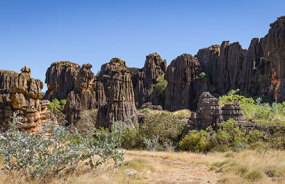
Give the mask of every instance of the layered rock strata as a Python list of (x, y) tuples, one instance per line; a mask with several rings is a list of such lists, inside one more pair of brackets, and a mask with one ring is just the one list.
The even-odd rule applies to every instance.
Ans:
[(224, 121), (226, 121), (230, 119), (232, 119), (239, 123), (242, 123), (240, 124), (246, 123), (246, 119), (244, 115), (243, 111), (240, 105), (238, 105), (240, 104), (236, 102), (234, 103), (227, 104), (222, 107), (222, 116)]
[[(213, 96), (208, 92), (204, 92), (200, 95), (199, 100), (197, 105), (196, 116), (196, 127), (199, 129), (205, 129), (210, 126), (211, 126), (215, 129), (219, 128), (219, 123), (223, 121), (222, 112), (220, 104), (219, 105), (219, 100)], [(189, 119), (193, 121), (194, 117), (192, 117)]]
[(21, 118), (22, 124), (17, 127), (22, 130), (26, 131), (29, 133), (33, 133), (37, 135), (40, 135), (42, 131), (40, 127), (41, 123), (43, 125), (49, 121), (50, 121), (50, 113), (47, 107), (49, 103), (48, 101), (42, 101), (40, 100), (42, 93), (43, 84), (40, 80), (31, 78), (31, 69), (26, 66), (22, 68), (20, 73), (18, 73), (11, 71), (0, 70), (0, 118), (1, 126), (0, 124), (1, 131), (7, 130), (9, 122), (13, 114), (13, 113), (17, 113)]
[(128, 126), (132, 127), (137, 120), (137, 109), (136, 111), (134, 92), (131, 78), (131, 74), (129, 68), (125, 64), (125, 62), (118, 58), (113, 58), (109, 63), (102, 65), (100, 74), (99, 75), (99, 79), (103, 84), (107, 102), (105, 106), (101, 106), (98, 111), (97, 116), (97, 126), (108, 127), (108, 128), (115, 122), (120, 121), (125, 122)]

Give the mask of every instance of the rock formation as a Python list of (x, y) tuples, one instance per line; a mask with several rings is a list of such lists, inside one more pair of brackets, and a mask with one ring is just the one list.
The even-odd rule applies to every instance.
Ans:
[(230, 119), (232, 119), (236, 121), (241, 124), (246, 122), (246, 119), (243, 113), (243, 111), (239, 104), (239, 103), (236, 102), (234, 103), (227, 104), (222, 107), (222, 112), (223, 120), (226, 121)]
[(195, 100), (197, 100), (200, 94), (205, 89), (205, 83), (201, 83), (201, 80), (198, 80), (199, 69), (200, 65), (198, 59), (188, 54), (182, 54), (172, 61), (168, 67), (165, 75), (165, 79), (169, 82), (168, 83), (165, 93), (165, 98), (164, 109), (171, 111), (175, 111), (181, 109), (187, 109), (191, 108), (194, 109), (196, 105)]
[(97, 126), (107, 127), (109, 128), (114, 122), (119, 121), (124, 121), (127, 125), (132, 126), (137, 120), (137, 111), (135, 105), (134, 91), (131, 78), (131, 74), (129, 68), (125, 64), (125, 62), (118, 58), (113, 58), (109, 63), (102, 65), (100, 74), (99, 75), (99, 80), (103, 83), (106, 96), (107, 102), (105, 106), (101, 106), (97, 114)]
[(263, 48), (264, 58), (265, 58), (270, 61), (271, 67), (271, 83), (270, 90), (271, 90), (276, 101), (284, 101), (285, 99), (285, 16), (283, 16), (278, 18), (278, 20), (271, 24), (270, 25), (270, 29), (268, 33), (264, 38), (263, 41)]
[(98, 109), (98, 108), (106, 103), (106, 99), (104, 91), (103, 84), (96, 79), (92, 71), (91, 72), (92, 65), (90, 64), (83, 64), (79, 71), (75, 77), (76, 79), (74, 83), (74, 88), (68, 95), (67, 99), (67, 103), (65, 106), (65, 110), (68, 122), (72, 124), (79, 120), (80, 118), (80, 112), (85, 110), (94, 109)]
[[(213, 96), (208, 92), (204, 92), (200, 95), (199, 100), (197, 105), (196, 116), (196, 127), (199, 129), (205, 129), (210, 126), (211, 126), (215, 129), (217, 129), (219, 127), (219, 123), (223, 121), (222, 114), (222, 112), (218, 99)], [(193, 121), (194, 118), (192, 117), (189, 119)]]
[(79, 73), (80, 65), (67, 61), (61, 61), (63, 62), (58, 62), (52, 63), (50, 67), (47, 69), (45, 82), (47, 85), (48, 89), (45, 94), (44, 99), (51, 101), (56, 98), (59, 100), (66, 99), (68, 95), (74, 88), (76, 78), (78, 71)]
[(150, 102), (153, 104), (158, 105), (163, 105), (163, 100), (161, 100), (157, 97), (155, 95), (153, 92), (153, 85), (157, 83), (156, 81), (159, 76), (163, 75), (166, 71), (167, 67), (166, 60), (162, 60), (159, 54), (155, 53), (151, 54), (149, 54), (146, 58), (144, 67), (142, 69), (134, 68), (130, 68), (130, 72), (131, 72), (135, 96), (136, 107), (139, 108), (145, 103)]
[(8, 127), (8, 122), (11, 121), (11, 117), (15, 111), (21, 118), (22, 125), (17, 126), (22, 130), (39, 135), (42, 131), (39, 125), (44, 124), (50, 120), (50, 113), (47, 107), (49, 103), (48, 101), (41, 101), (40, 99), (42, 94), (41, 91), (43, 87), (43, 84), (40, 80), (31, 78), (31, 69), (25, 66), (21, 69), (21, 73), (18, 73), (11, 71), (0, 70), (0, 112), (1, 110), (0, 119), (0, 127), (1, 131), (5, 131)]

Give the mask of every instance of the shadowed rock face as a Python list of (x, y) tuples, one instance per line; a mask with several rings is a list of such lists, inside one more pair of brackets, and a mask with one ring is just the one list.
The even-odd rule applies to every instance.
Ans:
[(92, 65), (90, 64), (84, 64), (82, 66), (77, 74), (76, 79), (74, 83), (74, 88), (69, 94), (67, 98), (67, 103), (65, 107), (66, 116), (69, 123), (74, 123), (80, 119), (80, 112), (84, 110), (94, 109), (98, 109), (98, 108), (106, 103), (106, 99), (104, 91), (103, 84), (97, 80), (96, 79), (92, 71), (91, 72)]
[(269, 89), (270, 83), (270, 63), (263, 57), (262, 42), (257, 38), (252, 39), (252, 40), (248, 50), (243, 50), (238, 42), (233, 43), (231, 44), (227, 41), (223, 42), (221, 46), (215, 45), (200, 50), (196, 56), (201, 64), (201, 70), (207, 74), (208, 78), (208, 90), (216, 96), (224, 95), (225, 94), (232, 89), (240, 89), (244, 95), (249, 96), (266, 95), (270, 95)]
[(31, 78), (31, 69), (25, 66), (21, 69), (21, 73), (18, 73), (11, 71), (0, 70), (0, 123), (1, 121), (0, 127), (2, 132), (8, 128), (8, 122), (10, 121), (13, 114), (15, 112), (22, 117), (22, 125), (19, 125), (19, 128), (25, 130), (30, 133), (39, 134), (41, 133), (41, 129), (39, 127), (40, 123), (46, 123), (50, 118), (50, 113), (46, 106), (50, 103), (47, 101), (40, 101), (41, 91), (43, 87), (43, 84), (40, 80)]
[(279, 17), (278, 20), (271, 24), (270, 25), (270, 29), (267, 35), (264, 37), (263, 42), (263, 49), (264, 57), (270, 62), (271, 66), (271, 84), (270, 89), (272, 92), (276, 101), (284, 101), (285, 99), (285, 16), (281, 17)]
[(165, 79), (169, 82), (168, 83), (165, 93), (165, 100), (164, 107), (166, 110), (173, 111), (186, 108), (187, 109), (194, 106), (194, 101), (200, 94), (196, 93), (196, 91), (200, 91), (200, 89), (197, 89), (199, 83), (195, 82), (195, 78), (199, 73), (199, 67), (200, 65), (197, 58), (191, 55), (187, 54), (182, 54), (172, 61), (168, 67), (165, 75)]
[(60, 62), (56, 62), (52, 64), (51, 65), (47, 70), (46, 73), (46, 77), (45, 82), (47, 85), (48, 89), (45, 94), (44, 99), (50, 100), (51, 101), (56, 98), (59, 100), (66, 99), (68, 95), (74, 88), (75, 81), (78, 73), (80, 69), (80, 65), (67, 61), (64, 61)]
[(162, 102), (154, 96), (153, 91), (153, 85), (156, 84), (156, 80), (159, 76), (164, 74), (166, 72), (167, 66), (166, 60), (162, 60), (159, 54), (155, 53), (146, 56), (145, 64), (143, 68), (142, 69), (134, 68), (130, 68), (134, 90), (135, 97), (136, 107), (139, 108), (145, 103), (150, 102), (153, 104), (159, 105), (163, 105), (163, 102)]
[(99, 108), (97, 122), (97, 126), (108, 127), (109, 129), (113, 122), (120, 121), (124, 121), (127, 125), (132, 126), (137, 120), (137, 111), (135, 105), (135, 101), (133, 88), (130, 71), (128, 67), (126, 67), (125, 62), (118, 58), (113, 58), (109, 63), (102, 65), (101, 70), (99, 77), (99, 80), (103, 83), (107, 101), (106, 105)]

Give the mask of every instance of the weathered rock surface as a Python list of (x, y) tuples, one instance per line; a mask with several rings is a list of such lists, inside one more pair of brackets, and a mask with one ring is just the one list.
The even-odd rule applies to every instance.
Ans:
[[(194, 124), (194, 127), (197, 127), (199, 129), (206, 129), (207, 127), (211, 126), (215, 129), (217, 129), (219, 127), (219, 123), (223, 121), (222, 112), (218, 99), (213, 96), (208, 92), (204, 92), (200, 95), (199, 100), (197, 105), (196, 116), (196, 126)], [(195, 117), (190, 117), (191, 122), (195, 122)]]
[(136, 106), (138, 108), (140, 108), (142, 104), (149, 102), (153, 104), (159, 105), (163, 105), (164, 101), (158, 98), (157, 98), (153, 92), (153, 85), (156, 84), (156, 79), (160, 76), (164, 74), (166, 72), (167, 66), (166, 60), (162, 60), (162, 59), (159, 54), (155, 53), (146, 56), (145, 64), (143, 68), (142, 69), (134, 68), (130, 68), (130, 73), (131, 71), (133, 85), (134, 89)]
[(69, 93), (67, 98), (67, 102), (65, 106), (66, 117), (69, 123), (73, 124), (74, 123), (80, 119), (80, 112), (84, 110), (94, 109), (98, 109), (98, 108), (106, 103), (106, 96), (105, 96), (103, 84), (96, 79), (92, 71), (91, 72), (92, 65), (90, 64), (84, 64), (80, 69), (75, 78), (76, 78), (75, 82), (74, 83), (74, 89)]
[(197, 77), (199, 73), (199, 69), (200, 65), (198, 59), (188, 54), (182, 54), (172, 61), (168, 67), (165, 75), (165, 79), (169, 82), (168, 83), (165, 93), (165, 98), (164, 109), (171, 111), (175, 111), (181, 109), (188, 109), (190, 108), (195, 109), (197, 100), (199, 96), (203, 91), (206, 87), (204, 86), (207, 84), (202, 81), (204, 80), (198, 80)]
[(100, 74), (99, 75), (99, 79), (103, 84), (107, 102), (105, 106), (101, 106), (98, 111), (97, 116), (97, 126), (107, 127), (109, 128), (114, 122), (119, 121), (125, 122), (129, 126), (133, 126), (136, 121), (137, 123), (137, 112), (135, 104), (134, 92), (131, 78), (131, 74), (129, 68), (125, 64), (125, 62), (118, 58), (113, 58), (109, 63), (102, 65)]
[(52, 101), (52, 100), (56, 98), (59, 100), (65, 99), (69, 96), (68, 95), (74, 88), (75, 83), (77, 75), (80, 69), (80, 65), (67, 61), (61, 61), (63, 62), (58, 62), (52, 63), (50, 67), (47, 69), (45, 82), (47, 85), (48, 89), (45, 94), (44, 99)]
[(227, 104), (222, 107), (222, 112), (223, 120), (226, 121), (230, 119), (232, 119), (236, 121), (241, 124), (246, 123), (246, 119), (244, 115), (243, 111), (240, 105), (238, 105), (240, 104), (236, 102), (234, 103)]
[(285, 99), (285, 16), (283, 16), (278, 18), (278, 20), (271, 24), (270, 25), (270, 29), (267, 35), (264, 37), (263, 42), (263, 49), (264, 57), (270, 62), (271, 74), (271, 84), (270, 89), (276, 101), (284, 101)]
[(144, 103), (141, 107), (141, 109), (148, 108), (152, 110), (159, 110), (159, 111), (163, 110), (162, 106), (158, 105), (154, 105), (150, 102), (146, 102), (148, 103)]
[(21, 73), (18, 73), (11, 71), (0, 70), (0, 121), (1, 131), (5, 131), (8, 127), (8, 122), (11, 121), (11, 117), (15, 111), (22, 118), (21, 122), (24, 124), (19, 125), (19, 128), (28, 132), (33, 133), (39, 135), (42, 131), (39, 125), (42, 123), (43, 124), (50, 120), (50, 113), (47, 107), (49, 103), (48, 101), (41, 101), (40, 99), (42, 92), (43, 84), (40, 80), (31, 78), (31, 69), (25, 66), (21, 69)]

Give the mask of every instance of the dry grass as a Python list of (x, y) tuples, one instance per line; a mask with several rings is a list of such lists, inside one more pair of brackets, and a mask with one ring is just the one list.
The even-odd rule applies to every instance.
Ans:
[[(127, 151), (126, 157), (127, 165), (118, 169), (114, 169), (111, 163), (93, 170), (81, 164), (78, 169), (72, 174), (67, 170), (62, 174), (51, 179), (49, 183), (55, 184), (64, 183), (74, 183), (79, 184), (88, 183), (103, 184), (140, 183), (224, 183), (229, 184), (264, 183), (268, 184), (279, 183), (285, 183), (285, 151), (280, 151), (272, 150), (264, 152), (249, 150), (245, 150), (237, 153), (233, 152), (221, 153), (200, 154), (185, 152), (160, 152), (138, 151)], [(38, 182), (24, 177), (20, 177), (19, 173), (11, 173), (0, 171), (0, 183), (36, 183)], [(129, 176), (123, 172), (129, 168), (136, 170), (138, 174)]]

